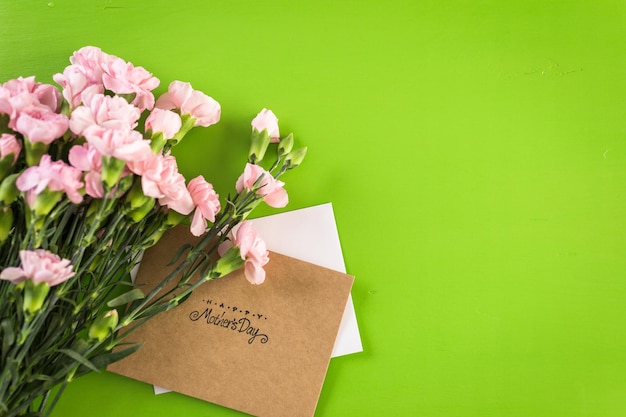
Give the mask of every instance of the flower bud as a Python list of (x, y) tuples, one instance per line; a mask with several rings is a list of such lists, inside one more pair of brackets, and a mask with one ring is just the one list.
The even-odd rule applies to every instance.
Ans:
[(0, 134), (0, 179), (3, 179), (10, 174), (21, 152), (22, 147), (20, 143), (13, 134)]
[(306, 155), (307, 151), (307, 147), (302, 147), (304, 148), (299, 148), (290, 152), (290, 153), (286, 155), (285, 160), (285, 166), (289, 169), (295, 168), (300, 165)]
[(3, 179), (0, 183), (0, 201), (4, 206), (8, 206), (12, 204), (17, 198), (20, 192), (16, 186), (16, 181), (20, 173), (16, 173), (9, 176)]
[(280, 141), (278, 145), (278, 156), (281, 157), (289, 153), (292, 149), (294, 144), (294, 140), (293, 135), (291, 132), (289, 135), (282, 139)]
[(269, 145), (270, 141), (270, 135), (267, 129), (260, 131), (253, 129), (251, 136), (251, 143), (249, 151), (248, 160), (251, 163), (256, 164), (262, 160)]
[(270, 138), (271, 142), (275, 143), (279, 142), (279, 132), (278, 119), (272, 111), (268, 109), (264, 108), (257, 115), (251, 122), (252, 129), (261, 132), (266, 129)]
[(19, 156), (21, 152), (22, 148), (21, 142), (17, 138), (15, 134), (2, 133), (0, 136), (0, 154), (3, 158), (7, 156), (12, 155), (13, 159), (13, 163), (17, 162)]
[(8, 155), (1, 159), (0, 160), (0, 180), (4, 178), (10, 173), (13, 166), (13, 155)]
[(14, 220), (13, 212), (11, 207), (0, 208), (0, 243), (5, 241), (9, 235), (12, 229)]
[(117, 310), (113, 309), (102, 315), (95, 320), (91, 325), (88, 330), (88, 335), (89, 339), (94, 340), (100, 342), (110, 335), (118, 324), (119, 318)]

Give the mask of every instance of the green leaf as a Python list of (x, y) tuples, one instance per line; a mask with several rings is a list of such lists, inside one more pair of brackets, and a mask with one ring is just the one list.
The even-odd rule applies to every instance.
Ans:
[(175, 264), (186, 250), (193, 248), (193, 245), (188, 243), (180, 246), (173, 258), (166, 266), (171, 266)]
[(20, 364), (17, 360), (13, 358), (10, 358), (6, 361), (5, 368), (3, 371), (3, 375), (6, 374), (10, 374), (11, 380), (12, 381), (10, 385), (11, 386), (15, 386), (20, 379), (18, 377), (18, 369)]
[(15, 338), (15, 334), (12, 327), (12, 323), (11, 319), (7, 318), (0, 323), (0, 327), (2, 331), (2, 356), (5, 357), (9, 349), (13, 345)]
[(26, 414), (21, 415), (19, 416), (26, 417), (44, 417), (45, 415), (39, 412), (37, 412), (31, 411), (33, 412), (29, 412)]
[(93, 371), (98, 372), (99, 372), (99, 369), (91, 362), (83, 356), (77, 352), (70, 349), (59, 349), (59, 353), (60, 352), (68, 356), (72, 359), (88, 368)]
[(116, 362), (125, 358), (138, 350), (143, 344), (135, 344), (128, 348), (116, 351), (96, 357), (92, 359), (92, 363), (100, 368), (103, 368), (112, 363)]
[(50, 382), (55, 382), (56, 380), (52, 377), (47, 375), (41, 374), (36, 374), (31, 377), (32, 380)]
[(144, 293), (139, 289), (134, 289), (127, 292), (111, 300), (107, 303), (107, 306), (112, 308), (118, 306), (123, 305), (135, 300), (142, 299), (145, 297)]

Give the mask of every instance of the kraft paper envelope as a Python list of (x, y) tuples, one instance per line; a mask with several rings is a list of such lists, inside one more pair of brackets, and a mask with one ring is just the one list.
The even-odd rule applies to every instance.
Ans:
[[(321, 266), (342, 272), (346, 272), (339, 236), (331, 202), (318, 205), (253, 219), (251, 221), (269, 250)], [(363, 351), (354, 307), (351, 296), (349, 296), (331, 357), (335, 357)], [(155, 395), (171, 391), (158, 386), (154, 386)]]
[[(260, 417), (287, 417), (310, 416), (314, 413), (353, 280), (349, 275), (272, 252), (265, 268), (267, 273), (265, 284), (252, 286), (240, 271), (202, 286), (182, 305), (153, 319), (129, 336), (128, 340), (143, 343), (142, 348), (131, 356), (108, 367), (110, 371)], [(171, 269), (165, 266), (181, 245), (194, 239), (186, 227), (177, 227), (165, 235), (158, 244), (145, 253), (137, 279), (139, 284), (154, 285)]]

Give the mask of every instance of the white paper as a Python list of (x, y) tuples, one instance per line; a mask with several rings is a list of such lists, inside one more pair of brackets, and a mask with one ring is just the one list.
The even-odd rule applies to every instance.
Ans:
[[(269, 250), (314, 264), (345, 273), (346, 271), (338, 233), (331, 203), (320, 205), (250, 220), (254, 227), (265, 242)], [(364, 351), (362, 345), (352, 298), (349, 296), (331, 357), (335, 357)], [(154, 386), (155, 395), (170, 391), (162, 387)]]

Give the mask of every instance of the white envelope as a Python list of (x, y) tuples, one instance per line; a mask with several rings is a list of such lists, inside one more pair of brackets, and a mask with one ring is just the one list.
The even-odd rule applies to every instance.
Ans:
[[(265, 242), (269, 250), (314, 264), (345, 273), (346, 271), (338, 233), (331, 202), (320, 205), (250, 220), (254, 227)], [(331, 357), (341, 356), (364, 351), (362, 345), (352, 298), (349, 296)], [(155, 395), (170, 391), (162, 387), (154, 386)]]

